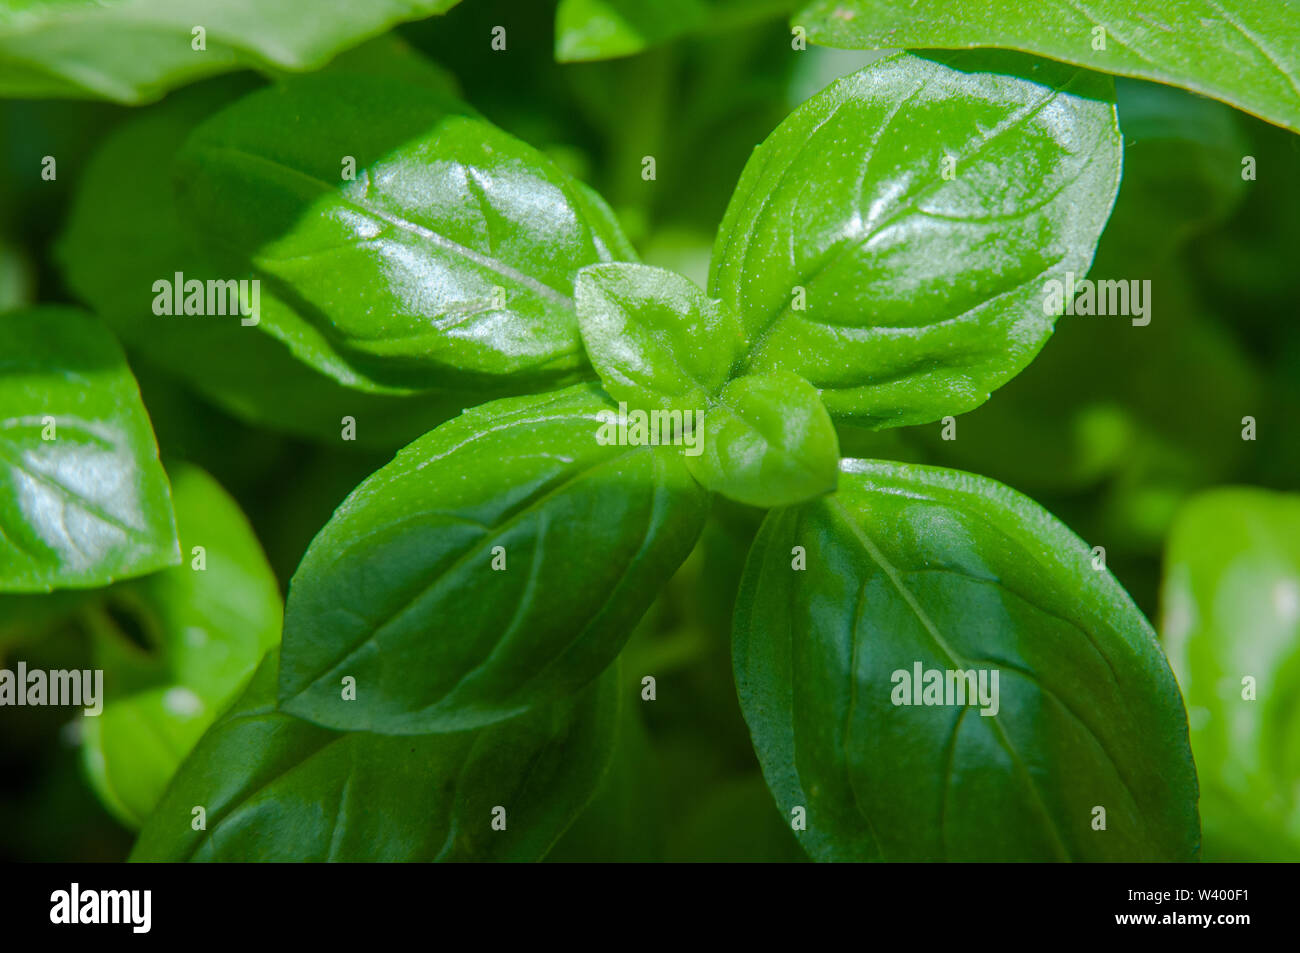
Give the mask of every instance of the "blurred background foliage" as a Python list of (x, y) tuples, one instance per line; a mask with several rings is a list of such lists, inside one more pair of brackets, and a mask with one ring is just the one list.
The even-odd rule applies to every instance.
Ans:
[[(1125, 146), (1123, 187), (1089, 278), (1150, 278), (1154, 303), (1149, 327), (1117, 317), (1064, 317), (1036, 362), (978, 409), (957, 419), (955, 440), (943, 440), (941, 424), (877, 433), (841, 428), (842, 455), (918, 461), (984, 473), (1030, 495), (1105, 554), (1108, 565), (1159, 629), (1165, 545), (1180, 514), (1205, 490), (1230, 484), (1293, 492), (1300, 488), (1300, 138), (1212, 101), (1172, 88), (1121, 79), (1116, 86)], [(876, 55), (791, 46), (787, 2), (692, 4), (705, 27), (629, 38), (629, 56), (589, 62), (556, 62), (555, 4), (473, 0), (442, 17), (409, 24), (339, 59), (419, 71), (425, 81), (449, 85), (494, 123), (542, 150), (607, 197), (646, 262), (677, 269), (704, 285), (714, 233), (748, 154), (798, 102)], [(802, 856), (764, 786), (735, 697), (729, 655), (730, 604), (760, 512), (719, 501), (701, 544), (642, 622), (623, 656), (629, 691), (640, 692), (644, 673), (657, 676), (656, 702), (630, 708), (618, 757), (596, 800), (553, 853), (553, 860), (799, 860)], [(310, 539), (351, 489), (424, 427), (418, 418), (361, 447), (252, 424), (213, 386), (194, 386), (210, 359), (200, 349), (191, 368), (170, 369), (137, 340), (126, 342), (165, 460), (183, 460), (207, 470), (244, 511), (283, 591)], [(128, 120), (155, 115), (158, 130), (189, 108), (209, 109), (261, 80), (248, 73), (203, 81), (142, 109), (72, 101), (0, 101), (0, 311), (31, 302), (76, 302), (58, 261), (57, 244), (93, 155)], [(80, 725), (60, 708), (10, 708), (0, 728), (0, 857), (9, 860), (116, 860), (125, 858), (133, 833), (99, 802), (82, 763)], [(90, 668), (96, 637), (74, 611), (76, 598), (0, 598), (0, 665), (11, 665), (18, 651), (30, 668)], [(1244, 834), (1225, 817), (1242, 810), (1240, 797), (1206, 805), (1206, 859), (1300, 857), (1275, 834), (1295, 822), (1296, 774), (1276, 782), (1292, 789)], [(165, 174), (144, 152), (115, 187), (143, 203)], [(1213, 547), (1240, 513), (1220, 506), (1192, 545)], [(585, 58), (581, 30), (562, 33), (558, 49), (572, 60)], [(1238, 638), (1248, 638), (1260, 622), (1250, 604), (1237, 604)], [(492, 51), (486, 39), (497, 23), (510, 24), (507, 51)], [(38, 179), (44, 155), (59, 159), (56, 181)], [(657, 180), (643, 181), (641, 159), (656, 156)], [(1257, 180), (1243, 181), (1242, 156), (1256, 158)], [(1241, 438), (1244, 416), (1258, 422), (1254, 442)], [(134, 249), (103, 249), (128, 264)], [(1300, 712), (1300, 683), (1288, 703)]]

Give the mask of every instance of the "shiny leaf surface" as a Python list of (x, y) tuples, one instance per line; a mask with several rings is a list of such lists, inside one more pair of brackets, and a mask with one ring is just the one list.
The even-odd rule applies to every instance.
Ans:
[(1030, 362), (1052, 331), (1053, 319), (1044, 306), (1047, 282), (1085, 274), (1119, 186), (1120, 142), (1109, 79), (1052, 64), (1004, 56), (964, 60), (958, 67), (898, 54), (837, 82), (796, 109), (754, 153), (746, 166), (716, 238), (709, 291), (737, 309), (752, 343), (748, 370), (790, 370), (819, 388), (831, 415), (874, 427), (924, 423), (972, 409)]
[(0, 489), (0, 591), (37, 592), (66, 587), (94, 587), (175, 564), (179, 559), (174, 518), (166, 475), (158, 461), (154, 435), (134, 379), (119, 345), (105, 327), (89, 316), (71, 309), (48, 307), (0, 314)]
[(846, 459), (837, 494), (814, 503), (770, 512), (754, 544), (737, 601), (733, 651), (738, 692), (767, 780), (785, 816), (805, 807), (807, 830), (796, 834), (806, 850), (818, 860), (1191, 860), (1199, 847), (1195, 778), (1179, 689), (1149, 625), (1116, 580), (1093, 567), (1088, 547), (1035, 503), (987, 479), (935, 468)]
[[(507, 719), (579, 688), (610, 663), (659, 589), (690, 551), (704, 524), (708, 497), (686, 471), (679, 447), (601, 445), (596, 439), (610, 401), (591, 384), (546, 395), (505, 400), (477, 407), (415, 442), (358, 487), (313, 541), (289, 586), (279, 694), (285, 710), (329, 727), (399, 734), (461, 730)], [(355, 678), (356, 701), (340, 700), (343, 678)]]

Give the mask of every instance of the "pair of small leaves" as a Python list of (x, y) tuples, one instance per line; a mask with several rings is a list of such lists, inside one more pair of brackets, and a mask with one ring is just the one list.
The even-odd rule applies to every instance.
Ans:
[(611, 264), (587, 267), (579, 274), (577, 298), (583, 342), (607, 392), (637, 413), (650, 413), (650, 431), (662, 435), (653, 422), (675, 412), (683, 415), (676, 425), (690, 471), (706, 488), (743, 503), (766, 507), (798, 502), (835, 489), (839, 449), (833, 425), (814, 389), (797, 375), (781, 372), (734, 377), (734, 370), (745, 358), (745, 338), (733, 308), (707, 297), (687, 279), (665, 270), (638, 265)]
[[(534, 861), (542, 859), (591, 799), (610, 764), (620, 709), (617, 667), (578, 694), (515, 719), (474, 731), (403, 737), (326, 730), (276, 709), (276, 662), (274, 652), (266, 658), (243, 695), (198, 743), (144, 828), (131, 856), (135, 861)], [(201, 828), (194, 808), (203, 808)]]
[[(87, 610), (95, 668), (104, 672), (103, 711), (83, 720), (83, 757), (92, 783), (104, 803), (125, 823), (136, 828), (150, 814), (182, 760), (252, 674), (265, 654), (279, 642), (283, 608), (275, 577), (252, 530), (238, 506), (212, 478), (194, 466), (180, 465), (169, 468), (185, 564), (115, 586), (99, 594), (103, 605)], [(139, 625), (145, 645), (134, 644), (118, 629), (109, 605)]]
[(1117, 0), (1092, 0), (1087, 4), (1064, 2), (1036, 5), (965, 0), (916, 0), (902, 5), (889, 0), (814, 0), (793, 17), (793, 23), (804, 27), (813, 41), (827, 46), (860, 49), (962, 49), (974, 47), (1001, 47), (1029, 52), (1101, 71), (1181, 86), (1225, 102), (1294, 131), (1300, 131), (1300, 5), (1294, 0), (1189, 0), (1152, 9)]
[[(316, 70), (340, 51), (404, 21), (445, 13), (459, 0), (370, 0), (360, 4), (345, 0), (317, 0), (307, 17), (297, 0), (121, 0), (106, 4), (77, 0), (0, 0), (0, 95), (39, 98), (71, 96), (109, 99), (132, 105), (157, 98), (172, 87), (218, 73), (247, 67)], [(202, 28), (203, 49), (196, 49), (196, 28)]]
[(753, 546), (736, 603), (733, 654), (739, 696), (768, 783), (787, 818), (807, 811), (800, 842), (816, 860), (1192, 860), (1198, 848), (1197, 789), (1179, 688), (1145, 618), (1107, 571), (1095, 571), (1086, 545), (1030, 500), (988, 479), (934, 468), (846, 459), (835, 496), (769, 513)]
[[(593, 385), (580, 385), (551, 394), (498, 401), (477, 407), (416, 441), (359, 486), (312, 542), (289, 587), (280, 675), (280, 700), (285, 711), (330, 727), (398, 734), (456, 731), (502, 721), (576, 690), (608, 666), (655, 595), (692, 549), (708, 512), (708, 496), (689, 475), (675, 447), (607, 445), (596, 439), (611, 402)], [(342, 700), (341, 684), (349, 675), (356, 680), (356, 700)]]
[(54, 588), (89, 588), (175, 565), (180, 559), (171, 498), (151, 427), (136, 384), (119, 345), (108, 330), (91, 317), (70, 309), (49, 307), (0, 314), (0, 542), (0, 592), (47, 592)]
[(1194, 499), (1180, 513), (1168, 537), (1162, 597), (1162, 634), (1188, 708), (1192, 743), (1202, 790), (1201, 805), (1207, 860), (1295, 861), (1300, 858), (1300, 647), (1300, 496), (1246, 488), (1216, 489)]

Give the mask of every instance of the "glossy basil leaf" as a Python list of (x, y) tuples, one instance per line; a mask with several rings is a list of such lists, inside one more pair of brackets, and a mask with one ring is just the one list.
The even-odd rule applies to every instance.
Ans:
[(613, 263), (586, 267), (579, 273), (576, 291), (580, 329), (587, 353), (607, 393), (637, 410), (704, 410), (712, 397), (731, 378), (733, 366), (743, 356), (744, 340), (735, 311), (721, 302), (707, 298), (690, 280), (664, 269), (635, 264)]
[(1206, 860), (1293, 861), (1300, 859), (1300, 648), (1300, 496), (1246, 488), (1216, 489), (1196, 498), (1181, 511), (1168, 538), (1162, 598), (1162, 635), (1188, 707), (1191, 741), (1201, 785)]
[(105, 595), (118, 616), (129, 615), (140, 627), (147, 646), (132, 643), (107, 611), (94, 609), (90, 615), (95, 668), (105, 672), (103, 712), (83, 721), (83, 756), (91, 782), (106, 805), (128, 826), (138, 827), (152, 810), (183, 758), (248, 680), (267, 651), (279, 641), (283, 607), (275, 577), (251, 528), (238, 506), (212, 478), (196, 467), (181, 465), (170, 469), (184, 562), (180, 566), (117, 586)]
[(985, 478), (934, 468), (846, 459), (835, 496), (769, 513), (751, 551), (736, 606), (733, 652), (739, 695), (766, 778), (785, 817), (805, 807), (807, 830), (796, 833), (805, 849), (817, 860), (1192, 860), (1197, 852), (1196, 782), (1179, 689), (1150, 627), (1123, 589), (1105, 570), (1095, 572), (1087, 545), (1030, 500)]
[(740, 377), (727, 384), (706, 411), (700, 454), (685, 456), (691, 473), (707, 488), (739, 502), (762, 507), (792, 505), (835, 490), (839, 459), (836, 430), (816, 390), (803, 379), (789, 372), (775, 371)]
[[(154, 314), (154, 283), (181, 274), (185, 280), (229, 279), (234, 276), (192, 247), (177, 213), (169, 175), (173, 154), (195, 124), (251, 86), (242, 76), (181, 90), (126, 122), (105, 141), (85, 170), (56, 253), (67, 284), (111, 326), (133, 352), (185, 379), (188, 385), (232, 414), (268, 428), (338, 445), (345, 415), (356, 420), (356, 445), (397, 448), (483, 397), (436, 390), (416, 395), (373, 382), (348, 364), (327, 341), (277, 300), (270, 287), (262, 287), (260, 323), (245, 327), (236, 316)], [(141, 168), (159, 169), (158, 175), (139, 175)]]
[[(617, 672), (613, 670), (577, 695), (521, 717), (478, 731), (406, 737), (328, 731), (275, 709), (275, 656), (270, 654), (235, 705), (199, 742), (143, 829), (131, 856), (134, 861), (539, 861), (585, 807), (609, 765), (618, 717)], [(206, 830), (193, 830), (195, 807), (205, 808)], [(491, 825), (504, 808), (504, 831)]]
[(1086, 5), (1046, 6), (966, 0), (919, 0), (903, 5), (890, 0), (813, 0), (792, 18), (816, 44), (857, 49), (1000, 47), (1028, 52), (1106, 72), (1177, 85), (1223, 101), (1277, 124), (1300, 132), (1300, 12), (1293, 0), (1200, 0), (1151, 8), (1116, 0), (1094, 0)]
[(705, 22), (709, 8), (703, 0), (560, 0), (556, 13), (555, 36), (555, 57), (562, 62), (596, 60), (630, 55), (686, 33)]
[(336, 53), (403, 22), (446, 12), (459, 0), (317, 0), (307, 16), (295, 0), (117, 0), (111, 4), (75, 0), (0, 0), (0, 95), (29, 98), (62, 97), (104, 98), (132, 105), (156, 99), (168, 89), (213, 74), (244, 68), (307, 70), (319, 69)]
[[(691, 550), (707, 514), (707, 496), (686, 471), (680, 447), (620, 446), (598, 442), (611, 402), (592, 384), (545, 395), (504, 400), (475, 408), (413, 443), (353, 492), (312, 542), (289, 587), (279, 693), (284, 710), (329, 727), (397, 734), (463, 730), (509, 718), (581, 687), (611, 662), (658, 590)], [(343, 700), (340, 688), (347, 677), (355, 680), (355, 700)]]
[(176, 158), (175, 173), (181, 217), (197, 240), (240, 275), (248, 268), (309, 331), (324, 338), (350, 363), (379, 382), (405, 387), (494, 386), (507, 377), (515, 387), (551, 387), (587, 375), (573, 299), (573, 281), (582, 265), (632, 256), (632, 251), (595, 194), (568, 178), (548, 158), (432, 89), (380, 77), (320, 74), (254, 93), (200, 124)]
[(135, 381), (120, 348), (109, 331), (88, 315), (71, 309), (47, 307), (0, 314), (0, 490), (0, 592), (39, 592), (59, 588), (96, 587), (175, 564), (180, 556), (167, 478), (158, 460), (155, 439)]
[(753, 343), (748, 370), (790, 370), (820, 389), (830, 414), (874, 427), (924, 423), (972, 409), (1027, 365), (1051, 333), (1053, 322), (1044, 305), (1046, 281), (1085, 274), (1114, 199), (1120, 176), (1120, 142), (1109, 79), (1049, 63), (990, 56), (959, 69), (904, 54), (883, 59), (833, 84), (795, 110), (754, 153), (745, 168), (716, 239), (709, 293), (735, 306)]

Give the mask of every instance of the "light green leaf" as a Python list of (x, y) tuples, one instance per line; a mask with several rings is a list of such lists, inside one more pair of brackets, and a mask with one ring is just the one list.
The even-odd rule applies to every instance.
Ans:
[(1024, 51), (1101, 71), (1181, 86), (1223, 101), (1277, 124), (1300, 132), (1300, 5), (1293, 0), (1185, 0), (1157, 5), (1131, 3), (1126, 0), (1091, 0), (1087, 4), (1062, 2), (1030, 4), (1008, 0), (914, 0), (904, 5), (890, 0), (814, 0), (792, 18), (814, 42), (828, 46), (860, 49), (1000, 47)]
[[(272, 653), (262, 665), (243, 697), (200, 741), (142, 831), (131, 857), (137, 861), (539, 861), (586, 806), (610, 762), (618, 716), (615, 669), (573, 698), (501, 724), (476, 731), (403, 738), (329, 731), (275, 710), (275, 659)], [(206, 809), (206, 830), (192, 830), (194, 806)], [(492, 828), (496, 809), (504, 809), (504, 830)]]
[(835, 490), (839, 455), (835, 428), (816, 390), (799, 376), (782, 370), (740, 377), (726, 385), (705, 413), (702, 451), (698, 456), (686, 455), (687, 464), (692, 474), (707, 488), (739, 502), (762, 507), (792, 505)]
[[(935, 468), (846, 459), (836, 496), (768, 514), (751, 552), (737, 601), (733, 653), (739, 695), (766, 778), (785, 817), (806, 807), (806, 831), (796, 833), (809, 854), (820, 860), (1194, 860), (1199, 842), (1196, 782), (1179, 688), (1146, 620), (1110, 574), (1094, 569), (1088, 546), (1030, 500), (988, 479)], [(956, 693), (957, 684), (981, 693), (974, 704)]]
[(1246, 488), (1213, 489), (1193, 500), (1180, 513), (1168, 537), (1162, 599), (1162, 634), (1188, 706), (1192, 745), (1201, 782), (1207, 860), (1300, 861), (1300, 496)]
[(178, 466), (171, 470), (184, 562), (181, 566), (115, 587), (105, 595), (109, 603), (136, 618), (148, 647), (131, 644), (104, 609), (90, 611), (95, 667), (105, 672), (103, 713), (83, 720), (83, 756), (92, 783), (107, 806), (128, 826), (138, 827), (152, 810), (181, 761), (253, 673), (266, 651), (279, 641), (283, 607), (274, 575), (248, 522), (237, 505), (210, 476), (193, 466)]
[(219, 73), (243, 68), (317, 70), (340, 51), (386, 31), (398, 23), (444, 13), (459, 0), (314, 0), (309, 12), (293, 0), (67, 0), (0, 0), (0, 95), (30, 98), (60, 97), (103, 98), (132, 105), (156, 99), (172, 87)]
[[(708, 497), (686, 472), (680, 447), (610, 445), (599, 441), (610, 401), (592, 384), (545, 395), (505, 400), (474, 408), (415, 442), (358, 487), (313, 541), (289, 586), (279, 694), (285, 711), (331, 727), (399, 734), (462, 730), (509, 718), (579, 688), (610, 663), (659, 589), (690, 551), (704, 524)], [(345, 677), (355, 678), (356, 701), (340, 699)]]
[(637, 410), (702, 410), (731, 377), (733, 367), (743, 355), (744, 342), (737, 316), (728, 306), (706, 297), (691, 281), (668, 270), (635, 264), (613, 263), (585, 267), (579, 274), (576, 295), (580, 327), (584, 345), (607, 393)]
[(258, 278), (289, 313), (269, 316), (274, 325), (292, 324), (292, 337), (309, 334), (322, 339), (357, 371), (392, 387), (497, 387), (504, 378), (515, 388), (560, 386), (589, 374), (578, 330), (572, 287), (579, 267), (633, 255), (602, 202), (541, 154), (434, 90), (381, 77), (321, 74), (251, 94), (198, 126), (175, 158), (180, 216), (196, 239), (233, 271)]
[(753, 154), (730, 203), (715, 245), (709, 292), (736, 307), (753, 342), (748, 371), (785, 370), (800, 374), (820, 390), (831, 415), (874, 427), (924, 423), (974, 408), (1030, 362), (1052, 331), (1053, 319), (1045, 305), (1047, 281), (1085, 275), (1115, 197), (1120, 175), (1120, 142), (1109, 79), (1052, 64), (1005, 56), (970, 59), (959, 69), (904, 54), (879, 61), (837, 82), (795, 110)]
[(96, 587), (175, 564), (179, 558), (171, 499), (150, 424), (134, 379), (117, 342), (99, 322), (76, 310), (48, 307), (0, 314), (0, 515), (0, 591), (39, 592), (68, 587)]

